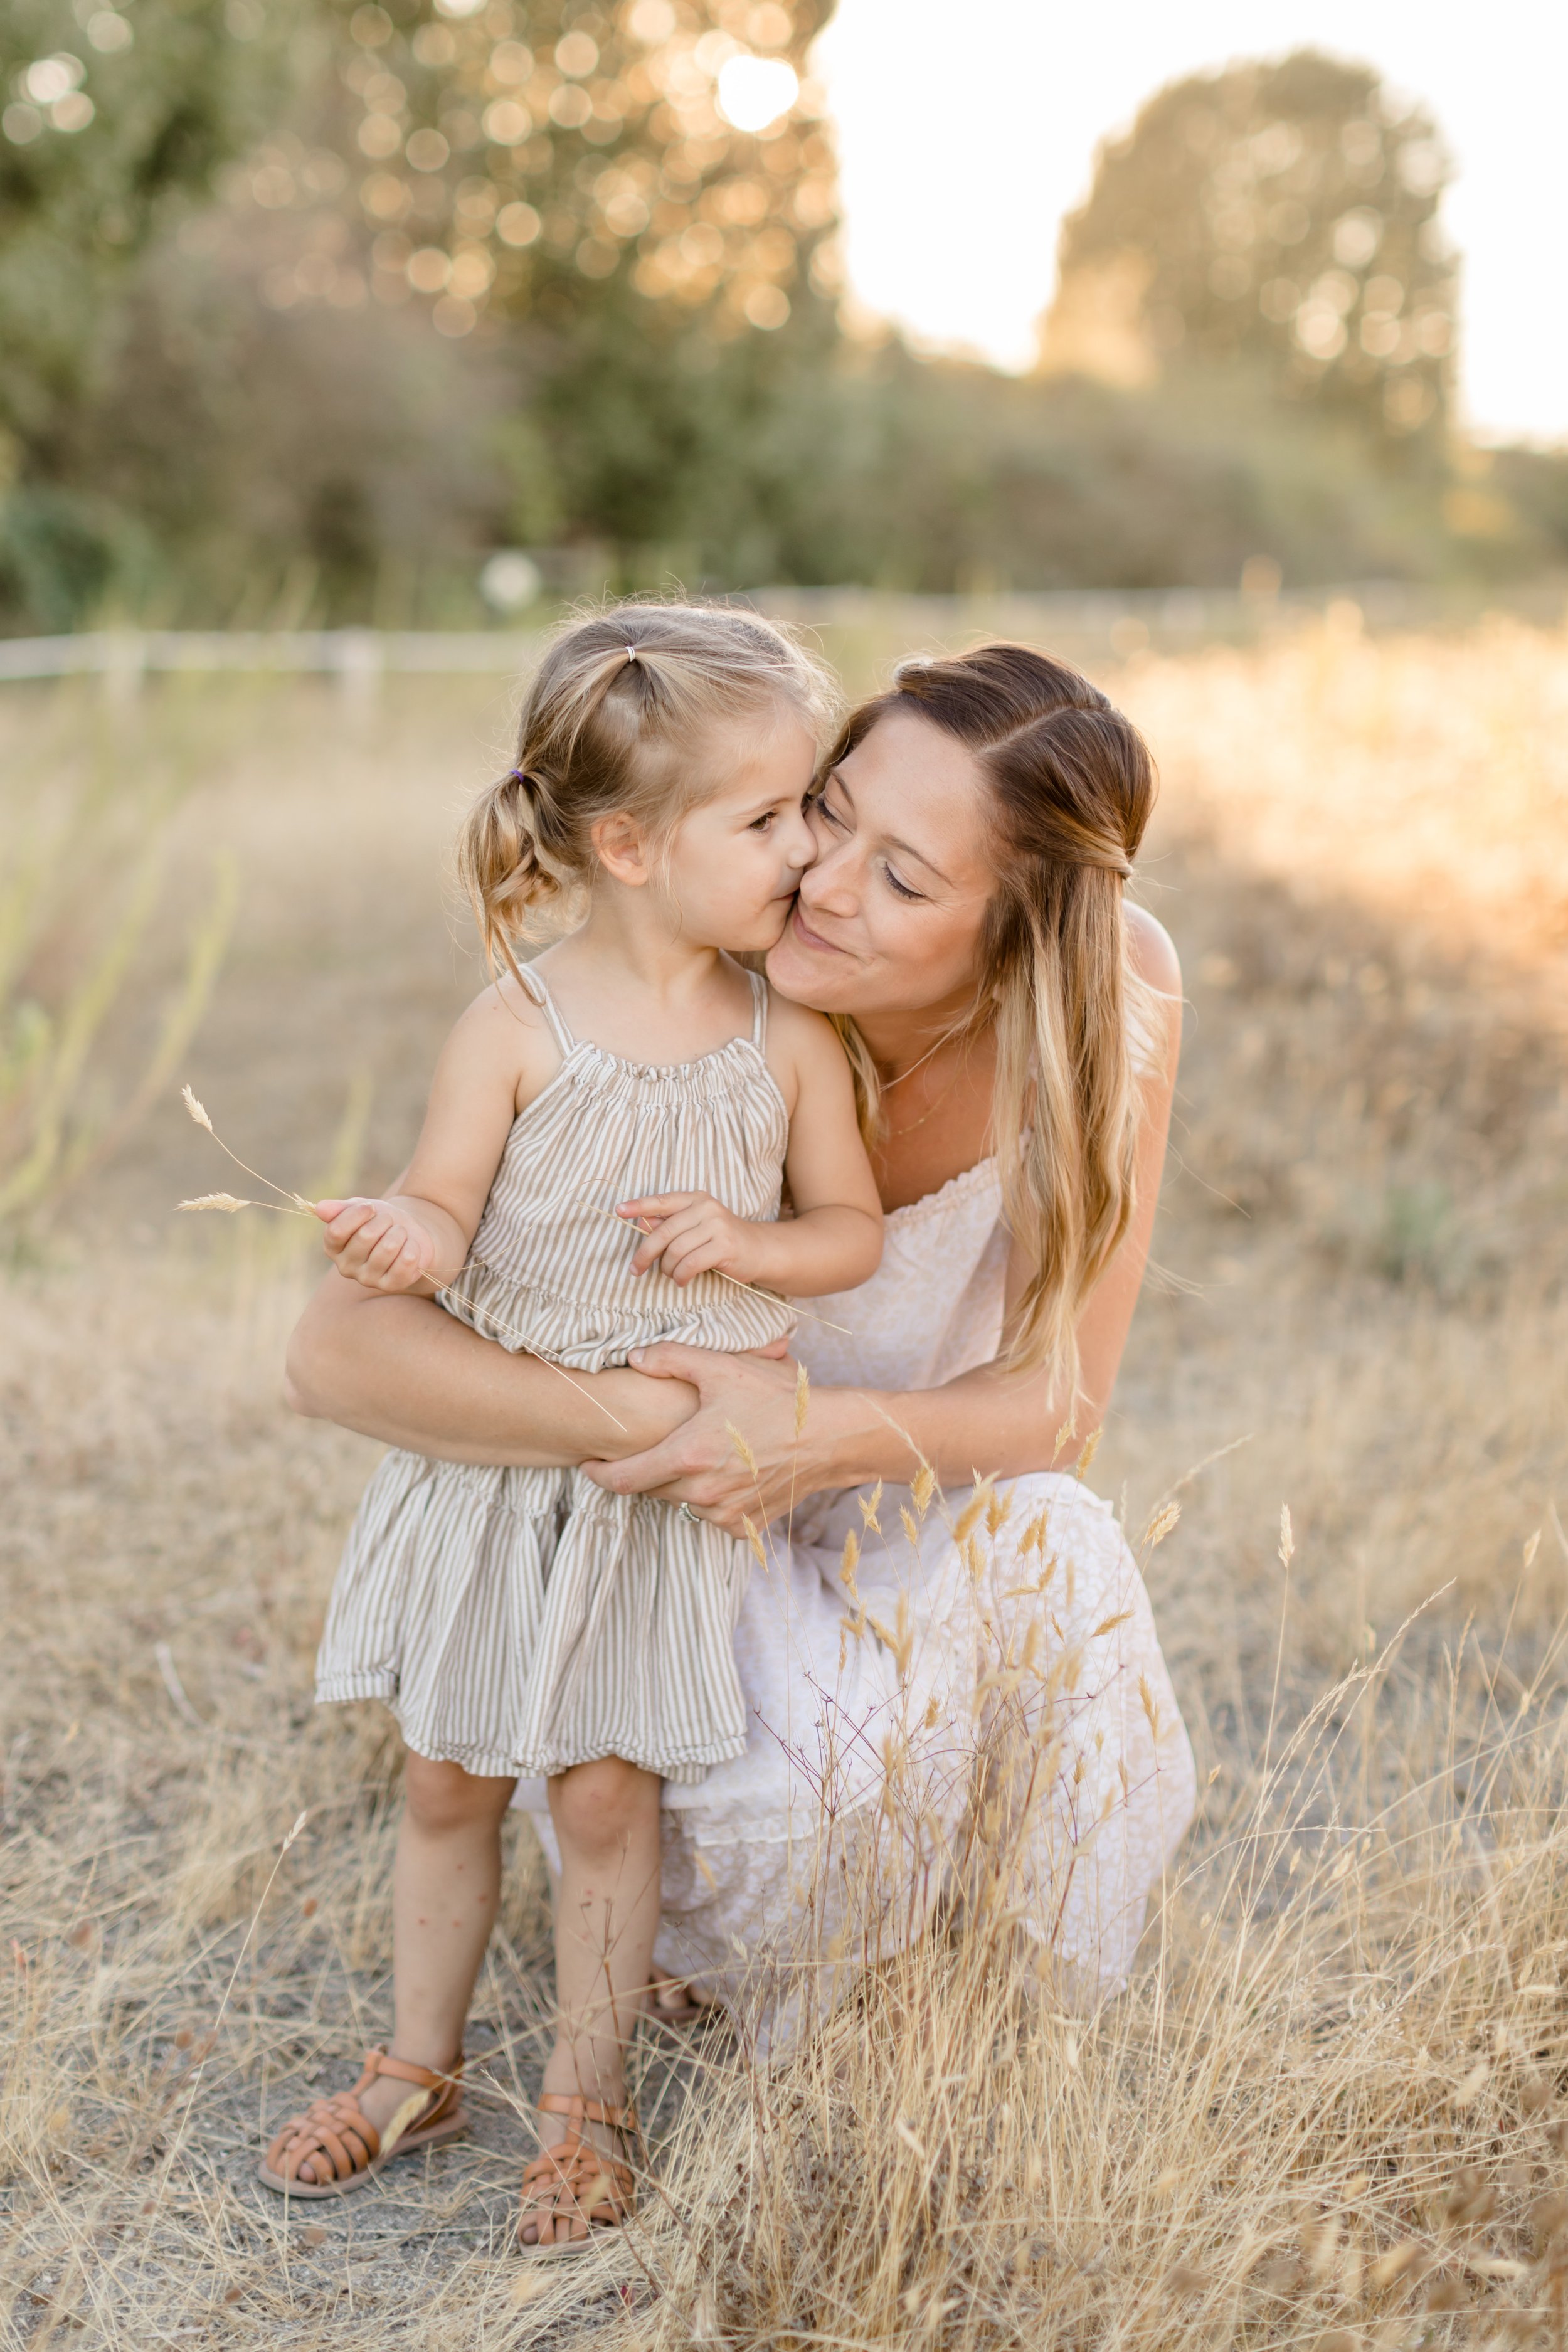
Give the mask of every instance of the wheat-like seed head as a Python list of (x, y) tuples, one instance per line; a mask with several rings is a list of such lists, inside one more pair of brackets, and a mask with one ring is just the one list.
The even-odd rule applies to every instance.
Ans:
[(209, 1132), (213, 1132), (213, 1126), (210, 1117), (203, 1105), (195, 1097), (190, 1086), (186, 1083), (182, 1089), (182, 1097), (192, 1119)]
[(1152, 1549), (1172, 1531), (1181, 1517), (1181, 1504), (1172, 1499), (1161, 1507), (1152, 1517), (1145, 1531), (1143, 1541), (1146, 1549)]
[(183, 1212), (219, 1211), (228, 1213), (235, 1213), (247, 1207), (263, 1205), (224, 1192), (220, 1192), (183, 1201), (176, 1204), (177, 1210)]

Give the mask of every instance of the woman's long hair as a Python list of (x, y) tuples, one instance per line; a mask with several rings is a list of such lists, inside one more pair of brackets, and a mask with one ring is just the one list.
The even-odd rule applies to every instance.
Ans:
[[(1151, 991), (1130, 970), (1122, 892), (1155, 799), (1153, 761), (1138, 730), (1079, 672), (1025, 646), (994, 643), (956, 657), (913, 661), (897, 670), (892, 688), (853, 712), (829, 761), (836, 765), (891, 710), (907, 711), (952, 736), (974, 754), (990, 791), (989, 818), (996, 881), (981, 942), (982, 996), (973, 1021), (994, 1026), (997, 1065), (993, 1126), (1007, 1226), (1029, 1269), (1010, 1328), (1010, 1360), (1017, 1368), (1048, 1366), (1076, 1390), (1078, 1317), (1131, 1222), (1140, 1106), (1137, 1066), (1155, 1036)], [(877, 1071), (862, 1039), (842, 1022), (869, 1134), (879, 1119)]]

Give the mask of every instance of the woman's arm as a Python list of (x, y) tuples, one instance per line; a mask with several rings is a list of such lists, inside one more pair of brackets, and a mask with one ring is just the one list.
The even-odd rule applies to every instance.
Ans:
[[(639, 1352), (636, 1360), (647, 1370), (688, 1381), (701, 1400), (696, 1414), (648, 1454), (584, 1465), (615, 1491), (649, 1491), (690, 1503), (703, 1516), (739, 1533), (743, 1521), (771, 1518), (814, 1492), (875, 1481), (907, 1482), (923, 1459), (945, 1485), (965, 1484), (978, 1475), (1016, 1475), (1071, 1460), (1107, 1412), (1145, 1267), (1158, 1199), (1180, 1040), (1179, 967), (1164, 932), (1145, 917), (1135, 929), (1135, 958), (1145, 978), (1167, 999), (1164, 1064), (1147, 1080), (1137, 1162), (1137, 1212), (1124, 1240), (1088, 1303), (1079, 1327), (1081, 1388), (1075, 1416), (1046, 1375), (988, 1365), (933, 1390), (913, 1392), (827, 1390), (812, 1392), (804, 1428), (795, 1435), (796, 1391), (794, 1368), (750, 1359), (705, 1358), (697, 1350), (668, 1344)], [(734, 1441), (738, 1433), (754, 1466), (749, 1469)]]
[(504, 1466), (570, 1466), (588, 1455), (608, 1460), (665, 1441), (696, 1409), (697, 1392), (679, 1378), (651, 1379), (627, 1370), (567, 1374), (535, 1357), (507, 1352), (425, 1298), (374, 1293), (331, 1271), (320, 1285), (289, 1339), (284, 1391), (291, 1409), (306, 1416), (328, 1419), (386, 1443), (446, 1460)]

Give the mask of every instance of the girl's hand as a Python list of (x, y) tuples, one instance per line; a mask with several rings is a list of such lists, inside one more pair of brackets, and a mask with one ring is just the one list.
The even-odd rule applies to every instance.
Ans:
[(372, 1290), (394, 1295), (415, 1289), (429, 1276), (437, 1254), (436, 1237), (400, 1202), (357, 1196), (347, 1201), (325, 1200), (311, 1204), (326, 1227), (323, 1243), (339, 1273)]
[(633, 1258), (633, 1271), (640, 1276), (662, 1260), (662, 1272), (682, 1287), (702, 1272), (718, 1271), (742, 1281), (757, 1279), (762, 1229), (738, 1217), (704, 1192), (684, 1192), (647, 1197), (621, 1203), (616, 1213), (640, 1227), (645, 1235)]

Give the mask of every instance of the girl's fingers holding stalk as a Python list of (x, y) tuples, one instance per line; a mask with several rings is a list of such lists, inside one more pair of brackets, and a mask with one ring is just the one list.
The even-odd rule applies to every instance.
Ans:
[(325, 1238), (328, 1254), (335, 1260), (338, 1271), (349, 1278), (374, 1283), (379, 1274), (394, 1262), (405, 1237), (399, 1228), (394, 1247), (386, 1247), (396, 1222), (384, 1205), (374, 1202), (351, 1203), (342, 1218), (330, 1226)]
[(385, 1283), (401, 1270), (405, 1258), (408, 1260), (408, 1279), (417, 1278), (418, 1256), (408, 1227), (393, 1219), (376, 1238), (369, 1228), (363, 1237), (370, 1244), (365, 1263), (368, 1271)]
[(656, 1221), (651, 1220), (644, 1224), (644, 1237), (634, 1253), (633, 1272), (639, 1274), (646, 1272), (657, 1263), (678, 1236), (689, 1229), (700, 1213), (693, 1208), (685, 1208)]
[(700, 1192), (678, 1192), (671, 1193), (639, 1197), (618, 1204), (616, 1213), (633, 1223), (661, 1219), (710, 1197)]
[(697, 1196), (692, 1203), (656, 1225), (637, 1254), (650, 1265), (662, 1258), (664, 1273), (684, 1286), (700, 1272), (718, 1269), (740, 1279), (739, 1254), (744, 1236), (744, 1227), (722, 1205), (705, 1196)]
[(700, 1192), (685, 1192), (647, 1197), (620, 1204), (616, 1213), (640, 1228), (644, 1236), (633, 1256), (632, 1271), (640, 1275), (656, 1264), (673, 1237), (685, 1229), (711, 1204), (708, 1195)]
[(680, 1236), (665, 1248), (664, 1271), (679, 1286), (684, 1287), (700, 1274), (721, 1266), (727, 1255), (721, 1239), (700, 1229), (695, 1233)]
[(383, 1204), (372, 1199), (358, 1197), (341, 1202), (324, 1201), (314, 1204), (315, 1213), (325, 1223), (325, 1245), (331, 1255), (338, 1255), (349, 1243), (367, 1226), (378, 1212), (386, 1214)]

